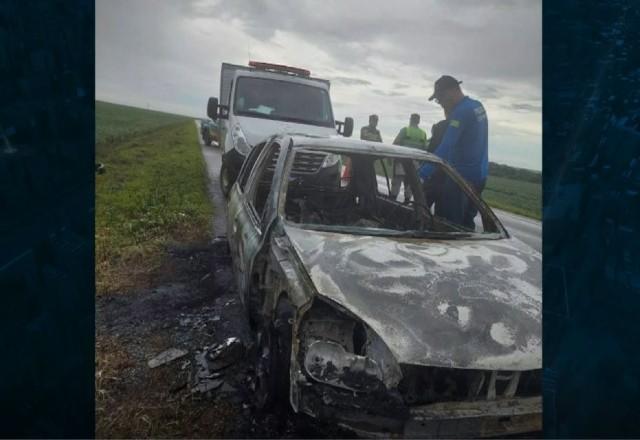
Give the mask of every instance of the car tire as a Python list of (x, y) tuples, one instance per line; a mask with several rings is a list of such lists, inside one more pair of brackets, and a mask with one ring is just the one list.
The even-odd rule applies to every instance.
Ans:
[(291, 340), (292, 331), (290, 319), (292, 315), (288, 307), (280, 307), (274, 320), (268, 325), (264, 325), (258, 336), (258, 346), (256, 363), (257, 383), (256, 394), (257, 400), (256, 405), (261, 411), (268, 410), (286, 411), (290, 408), (289, 397), (290, 372)]
[(227, 165), (223, 163), (220, 170), (220, 187), (225, 198), (228, 198), (229, 194), (232, 184), (231, 179), (229, 175), (229, 169)]
[(245, 300), (245, 311), (248, 323), (251, 331), (256, 332), (259, 328), (261, 323), (260, 314), (261, 303), (260, 299), (262, 293), (253, 281), (249, 287), (249, 296)]

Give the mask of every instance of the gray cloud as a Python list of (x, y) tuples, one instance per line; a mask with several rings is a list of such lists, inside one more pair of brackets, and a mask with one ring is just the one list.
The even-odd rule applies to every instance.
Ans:
[(332, 82), (337, 83), (339, 83), (347, 85), (371, 85), (370, 81), (358, 78), (345, 77), (341, 77), (339, 76), (337, 77), (333, 77), (329, 78)]
[(386, 1), (353, 1), (349, 2), (302, 0), (220, 0), (193, 3), (187, 9), (192, 15), (221, 17), (227, 20), (237, 20), (246, 33), (260, 39), (272, 39), (277, 30), (291, 32), (329, 51), (336, 59), (360, 66), (366, 66), (369, 57), (378, 55), (390, 59), (428, 67), (437, 72), (463, 76), (489, 78), (501, 77), (536, 81), (540, 78), (541, 44), (541, 2), (536, 0), (455, 1), (457, 2), (408, 0), (399, 5)]
[(542, 109), (540, 105), (535, 105), (524, 103), (511, 103), (510, 108), (516, 111), (531, 112), (541, 112)]
[(478, 93), (481, 98), (488, 99), (492, 99), (499, 98), (501, 95), (500, 91), (495, 87), (491, 86), (483, 86), (479, 88)]
[(384, 91), (379, 89), (375, 89), (371, 91), (378, 95), (392, 97), (406, 96), (406, 94), (404, 93), (392, 91)]

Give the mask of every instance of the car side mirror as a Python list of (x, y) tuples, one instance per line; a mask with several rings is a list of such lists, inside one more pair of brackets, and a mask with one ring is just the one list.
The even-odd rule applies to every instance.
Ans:
[(207, 115), (213, 120), (217, 120), (218, 118), (218, 99), (213, 97), (208, 98), (207, 109)]
[(337, 126), (337, 132), (345, 137), (349, 137), (352, 135), (353, 129), (353, 119), (350, 117), (346, 117), (344, 121), (345, 122), (339, 121), (334, 121)]
[(349, 137), (351, 136), (353, 132), (354, 124), (353, 118), (349, 117), (346, 117), (344, 122), (342, 135), (345, 137)]

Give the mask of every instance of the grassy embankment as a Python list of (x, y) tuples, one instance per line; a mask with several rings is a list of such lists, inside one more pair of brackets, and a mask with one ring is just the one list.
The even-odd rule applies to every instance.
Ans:
[(540, 183), (536, 183), (510, 178), (489, 175), (485, 189), (482, 194), (482, 198), (492, 207), (539, 220), (541, 220), (542, 198), (542, 188)]
[(206, 240), (210, 234), (210, 221), (213, 211), (207, 192), (207, 176), (192, 118), (96, 101), (96, 161), (106, 164), (106, 172), (96, 176), (96, 211), (95, 218), (96, 250), (96, 286), (98, 294), (122, 291), (134, 287), (145, 286), (161, 268), (165, 258), (165, 246), (172, 242), (195, 242)]

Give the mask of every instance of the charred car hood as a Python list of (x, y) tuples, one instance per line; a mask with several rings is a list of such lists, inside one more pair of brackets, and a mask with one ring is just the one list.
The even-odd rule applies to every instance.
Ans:
[(339, 304), (361, 319), (380, 336), (400, 363), (470, 369), (524, 370), (541, 368), (541, 255), (516, 239), (435, 241), (364, 236), (314, 231), (286, 226), (286, 232), (319, 294)]

